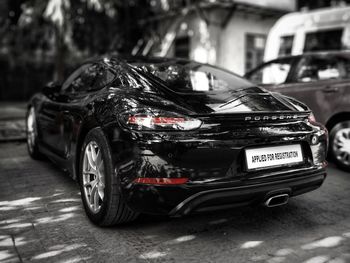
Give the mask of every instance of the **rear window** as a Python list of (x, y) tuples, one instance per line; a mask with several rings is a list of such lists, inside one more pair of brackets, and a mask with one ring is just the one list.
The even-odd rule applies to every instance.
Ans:
[(165, 62), (143, 65), (132, 64), (150, 77), (165, 84), (169, 88), (173, 91), (179, 93), (218, 93), (241, 89), (253, 86), (250, 82), (232, 73), (214, 67), (193, 62), (186, 62), (173, 61), (169, 62)]

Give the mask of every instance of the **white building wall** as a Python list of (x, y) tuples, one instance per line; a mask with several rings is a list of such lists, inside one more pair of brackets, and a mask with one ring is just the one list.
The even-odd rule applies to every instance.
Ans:
[[(225, 28), (223, 28), (216, 24), (205, 25), (207, 24), (195, 14), (193, 14), (187, 17), (182, 24), (185, 25), (183, 29), (179, 28), (177, 32), (177, 38), (186, 35), (190, 36), (190, 59), (200, 62), (212, 64), (222, 67), (241, 75), (245, 74), (246, 42), (246, 34), (262, 34), (267, 37), (269, 30), (276, 21), (276, 18), (263, 19), (260, 15), (256, 15), (236, 12), (229, 21)], [(225, 12), (215, 11), (210, 14), (210, 19), (214, 21), (219, 17), (224, 16)], [(173, 45), (172, 46), (166, 56), (172, 57), (174, 54)]]
[(245, 60), (246, 34), (263, 34), (267, 36), (270, 29), (276, 21), (276, 19), (263, 19), (258, 15), (235, 14), (229, 22), (224, 30), (222, 30), (219, 43), (217, 56), (217, 60), (216, 64), (240, 75), (243, 75), (245, 72)]
[[(195, 11), (186, 15), (181, 23), (173, 33), (170, 29), (170, 34), (175, 38), (186, 36), (190, 36), (189, 58), (200, 62), (212, 64), (223, 67), (240, 75), (245, 74), (246, 60), (246, 34), (263, 35), (267, 38), (270, 29), (279, 18), (275, 16), (267, 16), (269, 8), (274, 9), (279, 9), (284, 11), (295, 10), (296, 0), (264, 0), (260, 1), (252, 0), (236, 0), (238, 2), (257, 7), (264, 11), (255, 13), (243, 11), (235, 11), (230, 19), (223, 28), (220, 24), (228, 14), (227, 10), (219, 9), (214, 9), (205, 12), (209, 23), (208, 25)], [(161, 55), (170, 57), (174, 56), (174, 42), (170, 40), (168, 48), (156, 55), (163, 54)], [(158, 25), (162, 28), (164, 24)], [(211, 23), (212, 20), (217, 23)]]

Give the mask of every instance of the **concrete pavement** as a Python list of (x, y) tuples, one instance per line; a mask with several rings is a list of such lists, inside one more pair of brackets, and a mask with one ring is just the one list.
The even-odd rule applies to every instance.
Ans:
[(159, 217), (144, 216), (132, 224), (113, 228), (100, 228), (91, 224), (85, 216), (80, 199), (79, 190), (75, 182), (49, 162), (34, 161), (29, 158), (23, 143), (1, 143), (0, 151), (0, 262), (266, 262), (270, 263), (283, 262), (331, 262), (335, 263), (350, 262), (350, 174), (342, 172), (330, 165), (329, 175), (324, 185), (318, 190), (292, 199), (287, 206), (270, 209), (262, 207), (244, 208), (174, 219)]

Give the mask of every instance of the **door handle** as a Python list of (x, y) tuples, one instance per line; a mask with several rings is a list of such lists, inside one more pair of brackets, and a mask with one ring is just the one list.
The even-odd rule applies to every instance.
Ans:
[(336, 87), (327, 86), (323, 89), (321, 90), (325, 93), (334, 93), (339, 91), (340, 90)]

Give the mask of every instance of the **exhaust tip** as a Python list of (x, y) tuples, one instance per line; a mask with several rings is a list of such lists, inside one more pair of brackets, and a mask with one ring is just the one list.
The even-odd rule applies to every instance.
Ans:
[(288, 203), (289, 199), (289, 195), (287, 194), (278, 194), (280, 195), (276, 195), (272, 196), (265, 201), (264, 204), (267, 207), (274, 207), (284, 205)]

